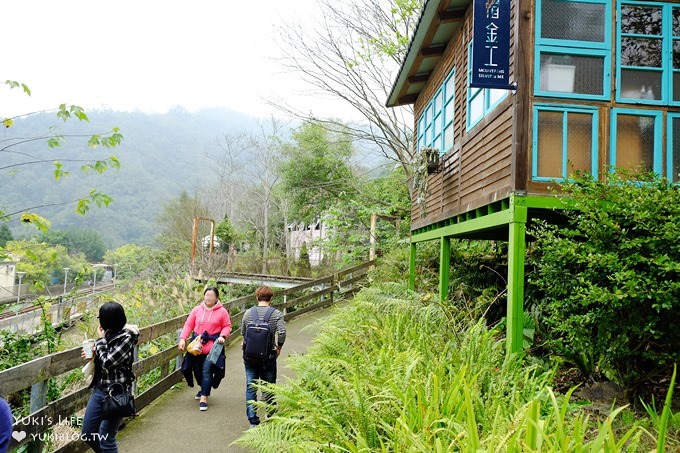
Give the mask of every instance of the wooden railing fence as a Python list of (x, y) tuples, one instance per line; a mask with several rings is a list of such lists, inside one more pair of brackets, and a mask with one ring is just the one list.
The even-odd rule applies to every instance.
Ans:
[[(85, 364), (80, 356), (81, 347), (71, 349), (45, 356), (0, 372), (0, 396), (6, 396), (30, 387), (30, 414), (14, 423), (10, 451), (28, 443), (28, 452), (41, 452), (44, 444), (44, 433), (61, 422), (72, 420), (75, 414), (85, 408), (90, 394), (90, 389), (84, 387), (54, 401), (47, 402), (48, 380), (80, 368)], [(276, 291), (274, 306), (283, 311), (287, 321), (310, 311), (328, 307), (338, 300), (347, 298), (363, 286), (358, 284), (366, 279), (367, 271), (376, 262), (370, 261), (340, 271), (329, 276), (307, 282), (292, 288)], [(157, 353), (134, 362), (133, 370), (138, 380), (142, 376), (160, 367), (160, 380), (142, 393), (135, 396), (136, 406), (139, 412), (171, 387), (183, 379), (179, 367), (179, 352), (175, 344)], [(189, 314), (185, 314), (141, 329), (135, 353), (137, 359), (139, 346), (167, 334), (177, 335)], [(229, 345), (240, 337), (239, 325), (246, 309), (255, 303), (253, 295), (233, 300), (225, 304), (231, 316), (233, 330), (228, 340)], [(78, 438), (73, 438), (71, 442), (60, 448), (56, 452), (75, 452), (86, 451), (86, 445)]]

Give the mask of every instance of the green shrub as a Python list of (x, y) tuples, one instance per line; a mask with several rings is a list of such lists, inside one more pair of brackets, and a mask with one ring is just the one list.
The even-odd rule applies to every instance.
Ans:
[(598, 364), (628, 390), (631, 397), (639, 394), (646, 384), (671, 375), (673, 363), (680, 360), (680, 337), (677, 333), (680, 317), (680, 188), (665, 180), (644, 175), (635, 182), (624, 180), (622, 176), (610, 175), (608, 184), (587, 177), (564, 185), (564, 192), (569, 195), (566, 225), (543, 225), (534, 231), (536, 239), (532, 260), (535, 270), (529, 281), (544, 295), (538, 302), (541, 327), (550, 347), (556, 352), (572, 358), (589, 372)]

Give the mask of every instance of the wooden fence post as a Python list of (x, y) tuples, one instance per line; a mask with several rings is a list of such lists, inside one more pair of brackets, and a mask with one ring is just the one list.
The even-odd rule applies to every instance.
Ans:
[[(31, 386), (30, 401), (30, 413), (34, 413), (46, 406), (47, 400), (47, 381), (43, 380)], [(29, 442), (27, 450), (30, 453), (41, 453), (44, 442), (37, 438), (36, 440)], [(41, 419), (39, 422), (42, 423)]]

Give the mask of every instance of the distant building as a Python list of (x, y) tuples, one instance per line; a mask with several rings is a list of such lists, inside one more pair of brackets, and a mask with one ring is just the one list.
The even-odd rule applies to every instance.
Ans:
[(15, 282), (16, 276), (16, 262), (12, 261), (4, 261), (0, 263), (0, 300), (17, 297), (15, 292), (16, 288)]
[(327, 238), (327, 231), (322, 222), (315, 221), (309, 225), (303, 222), (297, 223), (292, 223), (288, 225), (287, 230), (289, 237), (291, 254), (296, 260), (300, 258), (300, 253), (303, 244), (306, 244), (311, 266), (316, 266), (320, 265), (323, 259), (323, 250), (318, 244)]

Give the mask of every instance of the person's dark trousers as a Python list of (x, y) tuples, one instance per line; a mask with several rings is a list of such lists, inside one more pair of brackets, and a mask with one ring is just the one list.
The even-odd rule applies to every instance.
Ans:
[(96, 386), (93, 391), (88, 402), (84, 416), (82, 430), (83, 440), (97, 453), (118, 453), (118, 445), (116, 439), (116, 435), (118, 431), (121, 420), (120, 418), (106, 420), (102, 420), (102, 411), (103, 401), (107, 395), (105, 391), (98, 386)]
[(193, 367), (194, 376), (197, 383), (200, 383), (201, 391), (201, 396), (210, 396), (212, 383), (211, 361), (206, 360), (207, 355), (199, 355), (194, 358)]
[[(246, 379), (246, 414), (251, 425), (257, 425), (261, 422), (257, 414), (256, 408), (250, 401), (257, 401), (257, 391), (252, 384), (259, 380), (271, 383), (276, 383), (277, 371), (277, 363), (275, 358), (256, 364), (244, 360)], [(266, 401), (270, 404), (275, 404), (271, 394), (265, 392), (264, 396)]]

